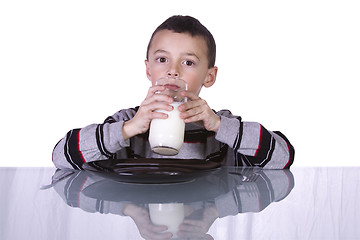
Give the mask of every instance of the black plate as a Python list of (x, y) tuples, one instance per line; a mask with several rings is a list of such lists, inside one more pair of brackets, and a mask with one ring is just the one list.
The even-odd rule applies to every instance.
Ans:
[(127, 159), (101, 160), (88, 163), (83, 165), (84, 170), (87, 170), (106, 178), (121, 182), (154, 184), (165, 183), (175, 183), (191, 181), (195, 179), (209, 174), (215, 171), (220, 165), (220, 163), (216, 162), (197, 159), (181, 159), (163, 158), (159, 159), (153, 158), (145, 158), (141, 159)]

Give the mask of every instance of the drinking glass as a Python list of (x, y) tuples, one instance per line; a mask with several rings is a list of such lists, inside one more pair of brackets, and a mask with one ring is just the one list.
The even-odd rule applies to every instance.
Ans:
[(156, 81), (156, 85), (165, 86), (165, 90), (157, 92), (157, 94), (164, 94), (170, 96), (175, 100), (170, 104), (174, 107), (172, 111), (158, 110), (156, 111), (161, 112), (168, 114), (168, 118), (164, 119), (153, 119), (150, 125), (149, 140), (151, 148), (153, 152), (162, 155), (166, 155), (170, 156), (178, 154), (179, 151), (183, 144), (184, 140), (185, 125), (184, 120), (179, 117), (180, 113), (178, 109), (178, 106), (187, 101), (187, 98), (180, 95), (181, 91), (187, 90), (187, 84), (184, 80), (177, 78), (161, 78)]
[(169, 228), (165, 231), (167, 232), (171, 232), (173, 234), (173, 238), (177, 238), (177, 233), (179, 229), (180, 224), (182, 224), (184, 220), (184, 204), (182, 203), (152, 203), (148, 205), (149, 207), (149, 211), (150, 219), (153, 224), (160, 225), (165, 225)]

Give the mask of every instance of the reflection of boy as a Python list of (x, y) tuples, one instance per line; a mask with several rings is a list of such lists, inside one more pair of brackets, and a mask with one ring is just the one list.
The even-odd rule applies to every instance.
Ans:
[(252, 168), (230, 168), (221, 170), (202, 178), (198, 178), (193, 181), (174, 185), (169, 188), (159, 185), (150, 187), (146, 185), (130, 185), (103, 178), (96, 175), (90, 174), (86, 171), (74, 171), (69, 169), (57, 170), (53, 177), (54, 189), (69, 206), (93, 213), (112, 214), (131, 217), (135, 223), (142, 237), (146, 239), (167, 239), (171, 237), (170, 233), (162, 232), (168, 229), (163, 225), (156, 225), (151, 222), (147, 203), (162, 202), (167, 203), (171, 202), (184, 203), (185, 211), (185, 220), (180, 226), (177, 235), (183, 239), (206, 239), (208, 230), (216, 219), (248, 212), (260, 212), (273, 202), (279, 202), (288, 196), (294, 186), (294, 178), (290, 170), (281, 170), (277, 171)]
[(216, 49), (215, 42), (210, 32), (197, 20), (188, 16), (174, 16), (168, 19), (155, 30), (148, 45), (146, 63), (146, 74), (152, 85), (144, 101), (137, 108), (124, 109), (107, 118), (103, 124), (93, 124), (80, 129), (71, 130), (56, 146), (53, 152), (53, 161), (56, 167), (81, 169), (83, 163), (97, 160), (117, 158), (156, 157), (162, 157), (151, 152), (148, 140), (148, 131), (151, 120), (157, 118), (167, 118), (167, 114), (155, 111), (161, 109), (170, 111), (172, 99), (165, 95), (155, 94), (156, 91), (164, 90), (162, 86), (155, 86), (155, 80), (167, 76), (183, 78), (188, 84), (188, 90), (182, 94), (190, 100), (179, 107), (180, 116), (186, 122), (185, 143), (176, 158), (195, 158), (204, 159), (215, 152), (225, 151), (235, 155), (235, 159), (225, 164), (232, 165), (258, 166), (268, 168), (287, 168), (292, 164), (294, 157), (294, 149), (284, 135), (279, 132), (272, 132), (265, 129), (261, 124), (253, 122), (243, 122), (240, 117), (233, 115), (227, 110), (216, 112), (209, 107), (206, 101), (200, 98), (199, 94), (203, 86), (210, 87), (216, 82), (217, 70), (215, 63), (215, 55)]

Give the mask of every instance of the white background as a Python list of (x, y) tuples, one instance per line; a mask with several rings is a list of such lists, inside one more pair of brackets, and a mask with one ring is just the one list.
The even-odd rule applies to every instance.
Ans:
[(244, 121), (258, 121), (270, 130), (281, 130), (296, 148), (295, 166), (360, 166), (359, 148), (359, 105), (358, 84), (360, 77), (360, 5), (358, 1), (339, 0), (335, 1), (306, 0), (298, 1), (191, 1), (93, 1), (86, 0), (38, 1), (2, 0), (0, 4), (0, 57), (1, 103), (0, 166), (52, 166), (51, 155), (53, 147), (70, 129), (82, 127), (92, 123), (100, 123), (108, 116), (121, 109), (139, 105), (144, 98), (150, 83), (146, 78), (144, 62), (147, 44), (154, 29), (167, 18), (175, 14), (191, 15), (199, 19), (213, 34), (217, 43), (217, 65), (219, 69), (217, 81), (213, 87), (203, 90), (201, 95), (213, 109), (219, 110), (225, 108), (242, 117)]

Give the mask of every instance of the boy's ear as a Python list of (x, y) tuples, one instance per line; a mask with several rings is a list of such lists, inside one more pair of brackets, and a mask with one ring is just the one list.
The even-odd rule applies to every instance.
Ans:
[(149, 80), (151, 80), (151, 75), (149, 67), (148, 60), (145, 60), (146, 70), (146, 75)]
[(208, 74), (203, 84), (206, 88), (210, 87), (215, 83), (218, 69), (215, 65), (214, 67), (213, 67), (208, 70)]

